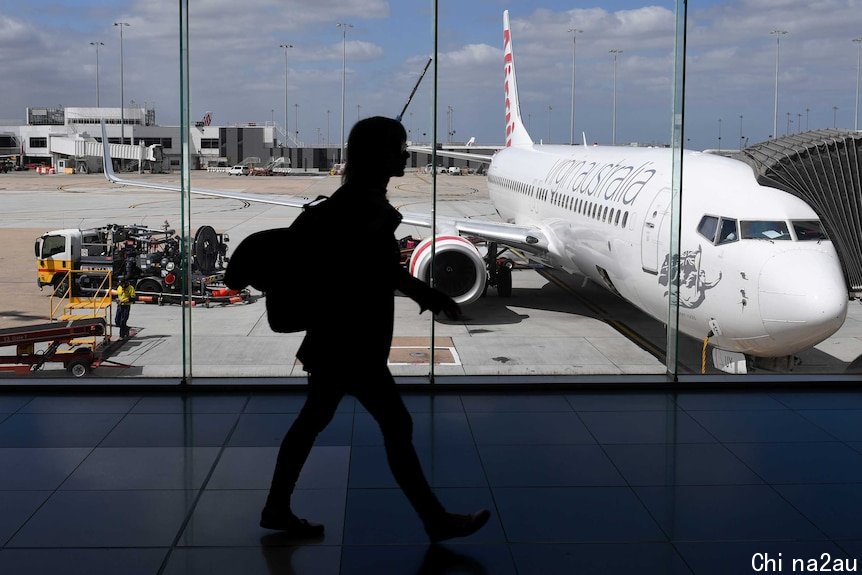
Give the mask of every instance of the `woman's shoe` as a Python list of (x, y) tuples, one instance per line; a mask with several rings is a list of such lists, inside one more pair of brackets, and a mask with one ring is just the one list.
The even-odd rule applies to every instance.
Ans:
[(305, 519), (299, 518), (290, 511), (286, 513), (275, 511), (268, 508), (264, 508), (261, 514), (260, 526), (266, 529), (281, 531), (290, 537), (300, 539), (312, 539), (324, 537), (324, 525), (311, 522)]

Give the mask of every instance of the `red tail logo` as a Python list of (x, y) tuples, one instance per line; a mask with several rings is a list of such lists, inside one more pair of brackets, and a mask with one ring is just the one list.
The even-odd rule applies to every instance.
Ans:
[(511, 104), (509, 94), (510, 79), (512, 75), (512, 63), (511, 38), (509, 29), (504, 29), (504, 83), (505, 105), (506, 139), (506, 147), (512, 146), (511, 135), (515, 127), (513, 120), (512, 122)]

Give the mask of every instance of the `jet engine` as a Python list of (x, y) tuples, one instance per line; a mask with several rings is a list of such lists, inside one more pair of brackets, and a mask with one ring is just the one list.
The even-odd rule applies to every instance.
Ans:
[[(459, 236), (437, 236), (436, 241), (436, 253), (434, 263), (434, 286), (453, 298), (458, 304), (469, 304), (480, 298), (484, 291), (487, 279), (486, 264), (484, 259), (472, 242)], [(409, 263), (409, 272), (415, 277), (429, 283), (431, 278), (431, 246), (432, 238), (429, 237), (421, 242), (414, 250)]]

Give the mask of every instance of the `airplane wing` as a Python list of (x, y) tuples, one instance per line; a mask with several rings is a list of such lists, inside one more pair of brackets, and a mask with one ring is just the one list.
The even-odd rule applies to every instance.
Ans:
[[(531, 253), (542, 254), (548, 252), (548, 237), (537, 227), (496, 222), (437, 216), (437, 231), (475, 237), (491, 242), (499, 243)], [(192, 188), (190, 192), (201, 195), (298, 208), (302, 208), (310, 202), (312, 198), (296, 197), (270, 196), (196, 188)], [(113, 170), (105, 127), (103, 123), (102, 128), (103, 156), (103, 166), (106, 179), (117, 184), (145, 188), (181, 192), (180, 186), (163, 183), (148, 182), (121, 178)], [(402, 212), (404, 224), (428, 228), (432, 228), (432, 219), (430, 214), (423, 214)], [(476, 161), (490, 161), (491, 157), (471, 154), (460, 154)]]
[[(547, 237), (540, 228), (533, 226), (526, 226), (492, 221), (461, 218), (454, 218), (438, 215), (436, 221), (438, 233), (443, 232), (475, 237), (483, 240), (502, 244), (534, 254), (547, 254), (549, 244)], [(432, 219), (430, 214), (421, 214), (402, 211), (402, 224), (411, 225), (428, 228), (432, 228)]]
[[(438, 233), (446, 232), (475, 237), (483, 240), (502, 244), (531, 253), (543, 255), (547, 253), (549, 243), (547, 237), (539, 227), (529, 226), (462, 218), (452, 218), (438, 215), (436, 221)], [(493, 156), (441, 149), (436, 149), (436, 155), (440, 156), (489, 164), (493, 161)], [(406, 212), (401, 211), (404, 224), (428, 228), (432, 227), (431, 215)], [(408, 146), (409, 151), (431, 154), (432, 148), (424, 146)]]
[[(436, 155), (442, 157), (450, 157), (454, 159), (473, 161), (481, 163), (490, 164), (492, 160), (493, 156), (454, 151), (442, 149), (436, 149)], [(432, 148), (424, 146), (408, 146), (407, 151), (425, 153), (431, 156), (432, 152)]]
[[(312, 199), (303, 197), (270, 196), (254, 194), (248, 194), (237, 192), (230, 192), (200, 188), (191, 188), (191, 192), (196, 194), (231, 199), (297, 208), (301, 208), (308, 204)], [(179, 186), (163, 183), (154, 183), (136, 180), (131, 180), (119, 177), (113, 169), (105, 127), (102, 123), (103, 167), (106, 178), (110, 181), (117, 184), (145, 188), (180, 192), (183, 189)]]

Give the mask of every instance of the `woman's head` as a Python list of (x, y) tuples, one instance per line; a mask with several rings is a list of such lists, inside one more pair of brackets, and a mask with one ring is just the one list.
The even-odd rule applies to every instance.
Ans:
[(356, 123), (349, 134), (347, 146), (347, 159), (343, 179), (344, 183), (385, 183), (391, 177), (402, 176), (406, 160), (410, 156), (405, 152), (406, 132), (402, 124), (395, 119), (378, 116), (363, 119)]

